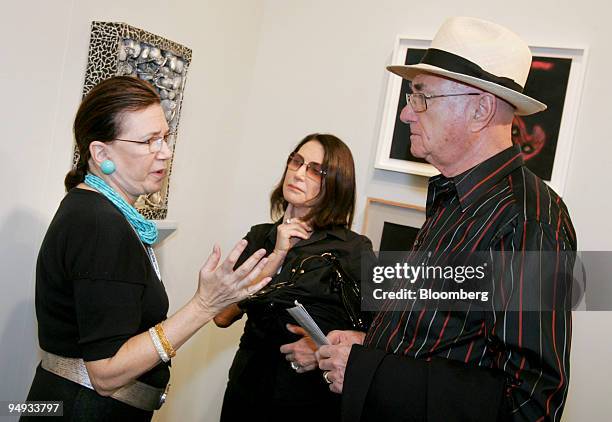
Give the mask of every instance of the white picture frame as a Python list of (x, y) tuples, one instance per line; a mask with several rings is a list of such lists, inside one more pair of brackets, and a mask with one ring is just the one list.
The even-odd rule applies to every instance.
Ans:
[(373, 250), (379, 251), (385, 222), (411, 227), (416, 229), (420, 229), (426, 220), (425, 207), (421, 206), (382, 199), (380, 198), (368, 197), (367, 199), (362, 228), (362, 234), (368, 237), (372, 242)]
[[(572, 154), (575, 135), (575, 130), (580, 104), (588, 52), (587, 47), (576, 47), (570, 48), (560, 47), (530, 46), (533, 57), (570, 59), (571, 63), (562, 110), (558, 118), (560, 122), (557, 136), (555, 140), (549, 143), (554, 146), (550, 178), (542, 177), (559, 195), (563, 196), (565, 189), (568, 169)], [(396, 121), (399, 114), (398, 108), (402, 99), (402, 78), (389, 72), (388, 77), (375, 163), (375, 168), (430, 177), (440, 173), (430, 164), (411, 160), (392, 158), (391, 153)], [(391, 65), (401, 65), (405, 63), (407, 53), (409, 49), (427, 49), (432, 41), (424, 39), (414, 39), (404, 36), (397, 36), (391, 61)], [(550, 173), (550, 168), (546, 168), (546, 173)]]

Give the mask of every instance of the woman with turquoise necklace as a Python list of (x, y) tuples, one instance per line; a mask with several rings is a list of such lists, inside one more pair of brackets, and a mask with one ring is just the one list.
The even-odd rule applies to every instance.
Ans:
[(258, 251), (233, 272), (234, 265), (246, 246), (246, 241), (240, 241), (220, 266), (221, 253), (217, 245), (200, 271), (198, 285), (194, 297), (173, 315), (167, 318), (168, 300), (152, 247), (157, 239), (157, 226), (142, 217), (133, 207), (138, 196), (160, 191), (171, 152), (168, 143), (171, 139), (158, 95), (148, 83), (132, 77), (113, 77), (94, 87), (84, 99), (75, 118), (74, 133), (80, 156), (77, 166), (65, 177), (66, 193), (49, 227), (39, 252), (36, 277), (36, 306), (42, 361), (38, 367), (27, 400), (63, 401), (63, 420), (78, 421), (126, 420), (147, 422), (166, 399), (170, 360), (182, 345), (221, 310), (259, 290), (269, 279), (254, 283), (266, 262), (264, 249)]

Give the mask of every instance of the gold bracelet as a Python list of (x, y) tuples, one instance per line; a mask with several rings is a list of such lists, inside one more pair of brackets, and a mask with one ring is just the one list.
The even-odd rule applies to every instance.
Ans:
[(158, 323), (155, 327), (156, 333), (157, 333), (160, 340), (165, 351), (169, 358), (174, 358), (172, 357), (176, 356), (176, 352), (167, 338), (164, 332), (163, 328), (162, 323)]

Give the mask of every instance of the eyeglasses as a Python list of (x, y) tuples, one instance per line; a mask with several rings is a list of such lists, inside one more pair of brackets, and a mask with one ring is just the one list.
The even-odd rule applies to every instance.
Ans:
[(112, 141), (119, 141), (136, 143), (149, 145), (149, 151), (152, 153), (156, 153), (162, 150), (163, 141), (167, 144), (169, 149), (172, 150), (174, 146), (175, 138), (176, 133), (172, 132), (165, 135), (161, 137), (153, 137), (147, 140), (141, 141), (116, 138)]
[(443, 97), (463, 96), (470, 95), (480, 95), (480, 93), (465, 93), (453, 94), (431, 95), (426, 95), (422, 93), (406, 93), (406, 104), (410, 104), (414, 112), (418, 113), (423, 112), (427, 110), (427, 101), (425, 100)]
[(289, 170), (295, 171), (299, 170), (305, 163), (306, 165), (306, 175), (312, 180), (320, 182), (323, 177), (327, 174), (327, 170), (324, 169), (320, 163), (312, 162), (306, 164), (304, 159), (300, 154), (294, 152), (289, 155), (287, 162), (287, 166)]

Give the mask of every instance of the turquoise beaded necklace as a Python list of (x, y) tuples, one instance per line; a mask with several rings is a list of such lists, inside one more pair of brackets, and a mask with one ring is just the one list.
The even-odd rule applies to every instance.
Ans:
[(156, 224), (145, 219), (134, 207), (129, 204), (114, 190), (102, 179), (90, 173), (85, 176), (85, 184), (97, 190), (112, 202), (122, 213), (134, 229), (143, 243), (151, 245), (158, 241), (158, 230)]

